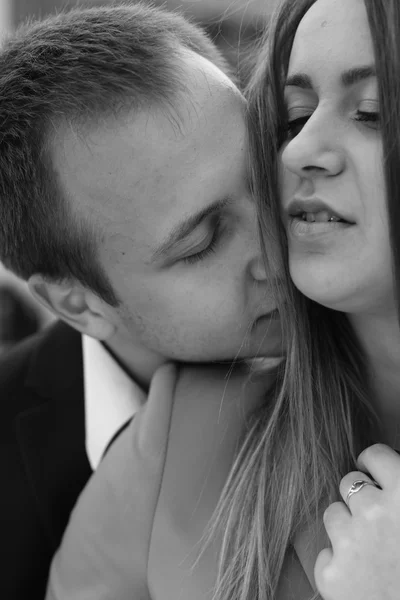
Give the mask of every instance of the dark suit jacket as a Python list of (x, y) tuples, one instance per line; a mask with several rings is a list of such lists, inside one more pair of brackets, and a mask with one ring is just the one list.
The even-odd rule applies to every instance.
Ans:
[(2, 481), (0, 501), (2, 555), (0, 560), (2, 597), (8, 600), (43, 600), (51, 558), (59, 544), (71, 510), (91, 473), (85, 449), (82, 349), (80, 334), (60, 321), (18, 345), (0, 359), (0, 400), (1, 404), (0, 435), (1, 444), (0, 463)]

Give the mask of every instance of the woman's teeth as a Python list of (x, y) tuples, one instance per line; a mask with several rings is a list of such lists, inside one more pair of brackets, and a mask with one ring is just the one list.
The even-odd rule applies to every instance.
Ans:
[(300, 217), (303, 221), (310, 222), (339, 222), (343, 220), (338, 217), (333, 215), (327, 211), (321, 211), (316, 213), (306, 212), (301, 213)]

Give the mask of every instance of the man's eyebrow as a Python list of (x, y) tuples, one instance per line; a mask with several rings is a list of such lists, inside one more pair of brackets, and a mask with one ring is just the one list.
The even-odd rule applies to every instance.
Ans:
[(197, 213), (187, 217), (177, 224), (169, 234), (166, 239), (158, 248), (153, 251), (150, 262), (153, 263), (167, 256), (174, 247), (190, 235), (207, 217), (220, 212), (232, 201), (231, 197), (227, 197), (204, 208)]
[[(376, 68), (372, 65), (366, 65), (353, 68), (343, 72), (340, 77), (342, 85), (345, 87), (349, 87), (369, 78), (376, 77)], [(306, 73), (296, 73), (289, 76), (286, 81), (286, 86), (293, 86), (308, 90), (309, 89), (313, 89), (312, 79)]]

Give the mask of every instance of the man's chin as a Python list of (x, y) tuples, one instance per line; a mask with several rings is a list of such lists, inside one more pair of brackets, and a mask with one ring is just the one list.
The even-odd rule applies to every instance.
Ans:
[(277, 317), (269, 319), (266, 317), (262, 317), (255, 322), (252, 329), (246, 354), (246, 358), (273, 358), (282, 357), (285, 353), (281, 324), (280, 319)]

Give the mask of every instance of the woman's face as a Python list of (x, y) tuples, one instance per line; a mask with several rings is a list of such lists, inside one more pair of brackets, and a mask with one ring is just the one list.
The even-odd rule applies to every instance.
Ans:
[(375, 313), (394, 310), (394, 296), (382, 156), (377, 79), (374, 73), (374, 58), (373, 45), (363, 0), (317, 0), (302, 20), (296, 34), (291, 54), (285, 93), (289, 123), (288, 140), (282, 148), (282, 209), (288, 233), (291, 276), (295, 284), (305, 295), (326, 306), (349, 313)]

